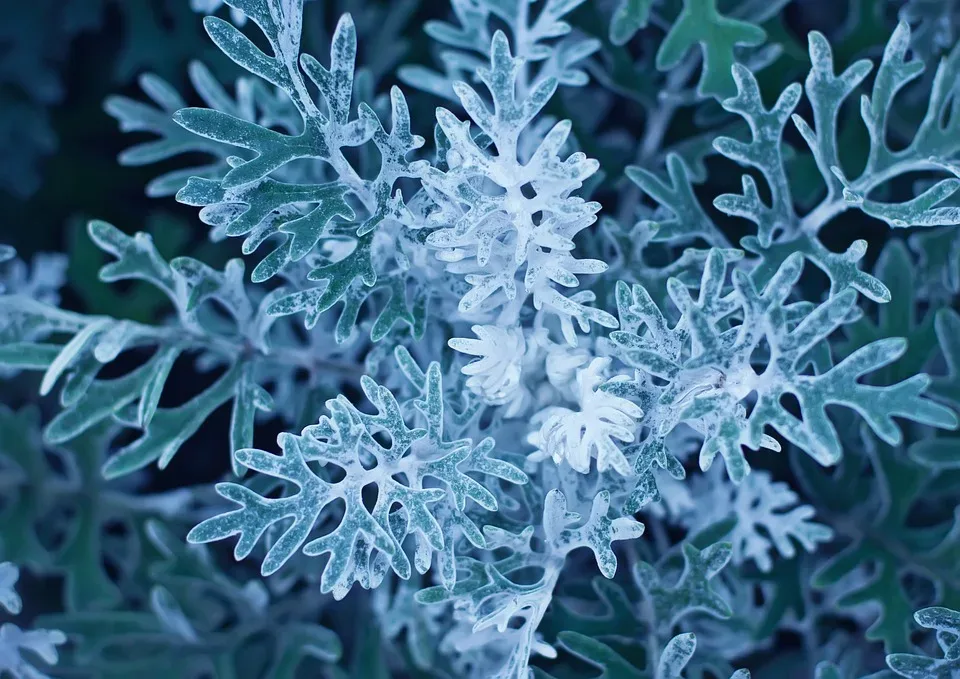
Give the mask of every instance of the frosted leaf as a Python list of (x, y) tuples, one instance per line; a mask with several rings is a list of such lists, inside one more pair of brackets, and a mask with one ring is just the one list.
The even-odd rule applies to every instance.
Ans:
[[(37, 657), (46, 665), (55, 665), (58, 660), (58, 646), (66, 642), (66, 637), (60, 630), (24, 630), (11, 623), (4, 623), (0, 628), (0, 676), (7, 672), (15, 679), (51, 679), (34, 664), (33, 656)], [(0, 564), (0, 605), (15, 616), (22, 609), (22, 602), (14, 589), (19, 573), (18, 569), (13, 563), (4, 562)]]
[[(180, 202), (201, 207), (201, 219), (213, 227), (215, 236), (243, 236), (243, 253), (249, 254), (269, 242), (272, 247), (250, 274), (254, 283), (280, 276), (302, 284), (293, 290), (286, 289), (267, 309), (271, 315), (282, 316), (305, 312), (304, 325), (310, 330), (331, 307), (342, 305), (334, 337), (338, 344), (353, 340), (363, 306), (376, 305), (375, 320), (368, 330), (374, 342), (383, 339), (397, 323), (406, 324), (418, 338), (424, 333), (428, 299), (439, 287), (424, 284), (435, 272), (412, 267), (406, 249), (424, 249), (407, 235), (407, 225), (416, 221), (396, 183), (420, 176), (428, 162), (406, 158), (425, 141), (411, 131), (410, 111), (400, 88), (391, 87), (387, 109), (354, 99), (365, 91), (363, 75), (356, 71), (357, 31), (350, 14), (342, 15), (331, 37), (329, 59), (324, 63), (300, 51), (303, 2), (236, 0), (230, 6), (240, 10), (263, 32), (264, 50), (233, 25), (216, 17), (207, 17), (203, 24), (215, 44), (239, 66), (277, 89), (264, 95), (265, 83), (255, 79), (254, 116), (222, 104), (224, 97), (204, 98), (209, 107), (179, 108), (172, 118), (195, 143), (216, 155), (224, 148), (242, 149), (226, 158), (228, 167), (194, 174), (176, 194)], [(373, 178), (365, 177), (368, 163), (379, 163)]]
[[(109, 96), (104, 103), (104, 110), (117, 120), (121, 132), (149, 132), (159, 137), (125, 149), (118, 156), (119, 164), (126, 166), (138, 166), (160, 162), (186, 154), (204, 155), (208, 159), (205, 164), (171, 170), (151, 180), (146, 187), (146, 194), (151, 197), (162, 197), (175, 194), (190, 177), (220, 178), (230, 170), (228, 159), (245, 154), (241, 148), (235, 145), (197, 136), (184, 129), (173, 120), (173, 114), (186, 105), (185, 101), (173, 86), (154, 74), (146, 73), (137, 78), (141, 88), (153, 105), (120, 95)], [(243, 120), (255, 120), (260, 113), (257, 106), (257, 95), (264, 95), (263, 91), (256, 88), (254, 79), (247, 77), (237, 78), (234, 97), (215, 78), (208, 67), (199, 61), (190, 63), (188, 74), (190, 83), (205, 104)], [(267, 106), (266, 99), (260, 103)], [(219, 4), (219, 0), (209, 0)]]
[[(487, 511), (497, 510), (496, 495), (466, 472), (485, 474), (514, 483), (525, 483), (527, 478), (517, 467), (493, 457), (494, 443), (490, 438), (475, 444), (469, 439), (449, 440), (444, 434), (444, 404), (439, 364), (433, 362), (422, 376), (421, 396), (402, 408), (392, 392), (365, 376), (360, 385), (377, 412), (372, 415), (359, 410), (343, 395), (326, 402), (329, 413), (297, 435), (284, 433), (277, 438), (283, 452), (279, 456), (255, 449), (237, 450), (236, 460), (248, 469), (281, 481), (290, 492), (278, 498), (264, 497), (254, 489), (235, 483), (219, 483), (216, 490), (239, 507), (211, 518), (194, 527), (187, 540), (201, 544), (239, 535), (234, 554), (239, 561), (249, 555), (267, 530), (276, 523), (284, 527), (263, 558), (262, 574), (276, 573), (300, 549), (308, 556), (330, 555), (321, 578), (321, 590), (342, 598), (356, 581), (366, 588), (377, 587), (389, 568), (402, 578), (411, 577), (411, 563), (401, 544), (408, 534), (416, 536), (415, 567), (425, 573), (436, 554), (443, 581), (452, 588), (457, 576), (453, 566), (458, 541), (462, 535), (477, 547), (486, 545), (480, 530), (466, 510), (468, 498)], [(340, 500), (346, 508), (329, 533), (309, 539), (316, 525), (331, 513), (326, 507)], [(379, 490), (374, 507), (365, 506), (361, 492), (372, 483)], [(335, 467), (343, 471), (342, 478), (334, 480), (329, 471)], [(389, 444), (375, 438), (374, 434), (385, 435)]]
[[(214, 14), (225, 4), (225, 0), (190, 0), (190, 6), (193, 11), (204, 14)], [(243, 12), (234, 8), (230, 8), (230, 17), (232, 22), (239, 26), (243, 26), (246, 22), (247, 17)]]
[[(58, 305), (60, 301), (60, 288), (66, 283), (67, 257), (58, 253), (36, 253), (28, 264), (22, 260), (14, 259), (14, 251), (10, 249), (10, 257), (13, 261), (3, 267), (0, 277), (0, 292), (7, 294), (20, 294), (51, 305)], [(4, 261), (3, 253), (0, 253), (0, 262)]]
[(914, 616), (916, 623), (925, 628), (935, 630), (938, 644), (944, 658), (924, 657), (910, 653), (897, 653), (888, 655), (886, 659), (888, 665), (897, 675), (911, 679), (955, 679), (960, 671), (960, 612), (944, 607), (929, 607), (917, 611)]
[(615, 321), (608, 313), (585, 305), (592, 297), (565, 296), (555, 287), (574, 288), (580, 284), (577, 275), (602, 273), (608, 267), (597, 259), (577, 259), (572, 256), (575, 235), (592, 224), (601, 205), (573, 195), (598, 168), (598, 162), (578, 153), (561, 156), (572, 127), (569, 121), (558, 122), (537, 138), (528, 157), (522, 150), (522, 137), (552, 96), (558, 83), (552, 78), (539, 81), (528, 93), (517, 85), (524, 61), (512, 55), (506, 36), (498, 31), (491, 42), (489, 65), (478, 69), (478, 77), (490, 93), (492, 108), (468, 83), (456, 82), (455, 91), (467, 113), (484, 133), (482, 142), (471, 134), (469, 121), (462, 121), (444, 107), (437, 110), (438, 125), (450, 147), (445, 168), (431, 166), (421, 179), (425, 190), (436, 206), (429, 219), (432, 229), (426, 239), (453, 273), (460, 274), (472, 288), (461, 299), (459, 310), (466, 315), (500, 310), (498, 324), (514, 325), (524, 301), (532, 294), (535, 308), (546, 308), (562, 318), (564, 336), (571, 345), (577, 342), (571, 319), (575, 319), (584, 333), (594, 323), (613, 328)]
[[(250, 446), (257, 413), (271, 411), (274, 399), (262, 385), (269, 383), (278, 396), (297, 395), (283, 403), (291, 411), (304, 399), (302, 369), (312, 374), (337, 365), (335, 343), (329, 340), (329, 331), (311, 333), (306, 340), (294, 333), (273, 332), (280, 321), (265, 312), (278, 293), (261, 294), (245, 287), (243, 260), (230, 260), (221, 272), (187, 256), (164, 261), (147, 233), (129, 236), (106, 222), (92, 221), (87, 229), (93, 241), (113, 258), (100, 271), (100, 279), (107, 282), (134, 280), (146, 281), (167, 297), (174, 312), (168, 320), (155, 325), (104, 316), (83, 316), (22, 295), (0, 295), (0, 366), (44, 371), (41, 388), (45, 394), (61, 383), (62, 408), (45, 428), (46, 441), (55, 444), (66, 442), (104, 421), (116, 419), (141, 434), (111, 456), (103, 471), (108, 476), (122, 476), (154, 462), (163, 469), (212, 412), (227, 402), (233, 405), (229, 443), (232, 449)], [(196, 351), (198, 370), (224, 369), (208, 387), (177, 407), (159, 407), (175, 362)], [(131, 350), (148, 350), (140, 364), (108, 379), (101, 371), (102, 366), (123, 365)]]
[[(750, 470), (742, 448), (780, 450), (780, 443), (765, 431), (768, 425), (822, 464), (833, 464), (843, 455), (838, 434), (826, 411), (828, 405), (843, 405), (857, 412), (884, 441), (897, 444), (904, 435), (893, 417), (902, 417), (946, 429), (958, 426), (954, 412), (924, 396), (930, 378), (920, 374), (887, 387), (861, 383), (859, 378), (894, 362), (907, 350), (904, 339), (890, 338), (869, 343), (835, 365), (816, 353), (829, 349), (822, 343), (838, 328), (854, 319), (856, 293), (849, 287), (816, 306), (788, 301), (803, 268), (803, 255), (794, 252), (762, 286), (742, 270), (733, 271), (731, 287), (727, 282), (723, 252), (713, 249), (708, 256), (696, 298), (678, 278), (668, 280), (668, 294), (681, 316), (672, 328), (643, 286), (618, 286), (618, 305), (624, 330), (611, 333), (619, 358), (638, 371), (635, 381), (611, 381), (605, 388), (624, 394), (635, 391), (647, 406), (645, 421), (653, 431), (647, 440), (652, 447), (683, 421), (705, 438), (700, 453), (700, 469), (708, 469), (717, 454), (722, 455), (732, 481), (740, 482)], [(799, 401), (802, 418), (795, 416), (780, 399), (789, 393)], [(745, 404), (753, 393), (756, 399), (748, 415)], [(663, 388), (653, 385), (652, 378), (668, 382)], [(814, 361), (819, 369), (810, 375), (807, 366)], [(762, 359), (758, 350), (776, 359)]]
[(19, 614), (22, 609), (22, 601), (15, 589), (15, 585), (19, 577), (19, 570), (15, 565), (9, 562), (2, 562), (0, 565), (0, 605), (10, 613), (15, 615)]
[[(488, 558), (460, 557), (458, 567), (465, 574), (451, 590), (438, 585), (421, 590), (415, 598), (422, 604), (433, 604), (452, 601), (460, 624), (445, 635), (440, 650), (457, 653), (461, 676), (519, 679), (527, 676), (530, 657), (533, 653), (555, 658), (556, 652), (541, 640), (537, 628), (547, 610), (567, 555), (579, 547), (591, 548), (602, 575), (610, 579), (616, 574), (617, 562), (611, 542), (634, 539), (643, 534), (644, 525), (630, 517), (610, 516), (611, 493), (603, 490), (588, 500), (591, 515), (585, 520), (577, 513), (567, 511), (567, 497), (556, 488), (546, 494), (543, 504), (541, 539), (533, 544), (536, 527), (531, 525), (516, 534), (492, 525), (484, 528)], [(539, 573), (534, 582), (519, 585), (516, 580), (524, 574)]]
[[(951, 167), (955, 167), (960, 123), (952, 87), (960, 72), (960, 49), (955, 46), (941, 58), (928, 82), (928, 100), (913, 101), (918, 93), (906, 86), (915, 84), (924, 68), (911, 44), (911, 28), (901, 22), (888, 41), (868, 92), (860, 98), (860, 120), (841, 125), (841, 112), (855, 102), (874, 65), (867, 59), (858, 60), (838, 72), (829, 40), (817, 31), (809, 32), (808, 45), (811, 67), (802, 87), (799, 83), (788, 84), (768, 108), (755, 74), (743, 64), (734, 64), (731, 71), (715, 71), (725, 81), (732, 75), (732, 96), (720, 102), (724, 109), (739, 116), (749, 129), (749, 135), (721, 136), (711, 141), (715, 151), (755, 173), (743, 175), (741, 193), (726, 193), (713, 199), (714, 206), (728, 215), (752, 221), (757, 231), (741, 240), (742, 247), (759, 258), (753, 278), (762, 285), (791, 254), (799, 253), (829, 276), (833, 294), (850, 287), (880, 304), (890, 300), (890, 292), (877, 278), (859, 269), (867, 250), (866, 240), (855, 240), (841, 253), (821, 242), (828, 229), (840, 228), (838, 217), (849, 210), (859, 210), (894, 227), (925, 227), (960, 223), (955, 197), (958, 185)], [(644, 167), (629, 167), (627, 173), (661, 208), (649, 217), (664, 225), (656, 240), (689, 242), (698, 236), (717, 246), (726, 245), (726, 237), (702, 208), (692, 190), (688, 162), (667, 153), (668, 182)], [(897, 179), (920, 172), (936, 175), (938, 183), (923, 183), (915, 198), (889, 203), (880, 200)], [(906, 142), (893, 150), (886, 141), (905, 132), (895, 124), (903, 118), (896, 100), (912, 98), (911, 103), (926, 109), (918, 126), (911, 123)], [(714, 3), (685, 1), (686, 39), (672, 41), (675, 47), (691, 47), (701, 27), (689, 9)], [(813, 157), (799, 158), (783, 135), (791, 120)], [(794, 112), (805, 94), (813, 119)], [(853, 149), (848, 157), (861, 156), (841, 164), (841, 147)], [(818, 173), (800, 172), (794, 168), (808, 168), (810, 159)], [(859, 143), (864, 131), (869, 143)]]
[(727, 619), (733, 614), (729, 604), (714, 588), (714, 579), (730, 561), (731, 547), (729, 543), (717, 543), (700, 550), (686, 541), (682, 546), (683, 570), (674, 584), (666, 585), (654, 566), (645, 562), (640, 562), (634, 572), (634, 578), (644, 595), (653, 605), (657, 630), (668, 631), (682, 618), (693, 613), (702, 612), (719, 619)]
[(617, 560), (611, 548), (611, 542), (639, 538), (644, 530), (644, 525), (631, 517), (608, 518), (611, 497), (609, 491), (602, 491), (595, 496), (592, 503), (590, 515), (582, 526), (573, 527), (581, 518), (578, 514), (568, 512), (566, 499), (560, 490), (552, 490), (547, 496), (544, 503), (543, 525), (546, 539), (553, 543), (558, 551), (565, 553), (580, 547), (587, 547), (592, 550), (601, 573), (608, 578), (612, 578), (616, 572)]
[(575, 382), (579, 370), (589, 363), (593, 356), (588, 349), (581, 347), (571, 347), (564, 345), (555, 345), (548, 348), (545, 363), (546, 377), (555, 388), (565, 390), (571, 387), (575, 390)]
[(11, 623), (4, 623), (0, 628), (0, 671), (8, 671), (14, 679), (50, 679), (50, 676), (40, 671), (34, 664), (30, 656), (37, 656), (47, 665), (57, 664), (58, 656), (57, 646), (67, 643), (65, 635), (57, 630), (24, 630)]
[[(17, 258), (13, 248), (0, 244), (0, 295), (16, 295), (28, 305), (37, 309), (48, 306), (51, 310), (60, 304), (60, 289), (66, 281), (67, 258), (61, 254), (49, 253), (36, 253), (29, 264)], [(13, 339), (20, 348), (19, 355), (10, 369), (0, 366), (0, 377), (7, 377), (15, 373), (17, 369), (35, 367), (44, 363), (43, 348), (35, 352), (28, 348), (29, 344), (45, 336), (46, 331), (57, 325), (57, 321), (50, 317), (42, 320), (33, 314), (13, 311), (0, 320), (0, 347)], [(49, 316), (59, 316), (62, 322), (68, 314), (53, 313)], [(6, 362), (0, 357), (0, 364)]]
[(498, 0), (451, 0), (455, 24), (429, 20), (424, 26), (425, 32), (442, 47), (438, 60), (444, 72), (439, 73), (419, 65), (404, 65), (397, 74), (404, 83), (455, 102), (454, 83), (470, 80), (477, 67), (481, 67), (488, 53), (492, 28), (503, 26), (518, 45), (518, 56), (524, 59), (523, 87), (531, 87), (548, 78), (555, 78), (562, 86), (584, 86), (589, 81), (583, 62), (600, 48), (600, 41), (573, 32), (566, 16), (582, 4), (585, 0), (547, 0), (543, 2), (502, 2)]
[(549, 409), (543, 413), (546, 418), (539, 431), (531, 436), (531, 442), (543, 452), (551, 456), (557, 464), (565, 460), (575, 470), (584, 474), (590, 473), (590, 459), (596, 457), (598, 471), (603, 472), (611, 468), (626, 476), (631, 474), (630, 464), (614, 439), (626, 443), (633, 442), (638, 420), (644, 415), (642, 409), (628, 400), (599, 389), (605, 378), (603, 373), (610, 365), (609, 358), (594, 358), (591, 363), (577, 373), (579, 411), (559, 407)]
[(682, 523), (695, 534), (716, 522), (731, 516), (736, 519), (736, 524), (727, 538), (732, 543), (732, 561), (738, 565), (752, 560), (762, 572), (769, 572), (773, 565), (770, 551), (775, 550), (782, 558), (790, 559), (796, 555), (794, 540), (809, 552), (813, 552), (819, 543), (831, 540), (834, 533), (830, 528), (811, 520), (814, 514), (813, 506), (798, 504), (799, 498), (785, 483), (773, 481), (769, 473), (763, 470), (751, 472), (740, 485), (731, 484), (718, 470), (712, 469), (703, 475), (692, 479), (690, 493), (695, 505), (682, 515)]
[(448, 345), (456, 351), (478, 357), (460, 370), (468, 377), (466, 386), (480, 395), (487, 404), (503, 404), (513, 399), (520, 386), (522, 362), (526, 349), (523, 331), (517, 327), (505, 328), (490, 326), (473, 325), (472, 330), (478, 339), (456, 338), (448, 340)]

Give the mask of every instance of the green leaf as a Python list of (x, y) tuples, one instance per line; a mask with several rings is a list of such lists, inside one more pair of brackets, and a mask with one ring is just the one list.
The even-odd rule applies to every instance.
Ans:
[(210, 387), (183, 405), (173, 408), (157, 410), (151, 420), (151, 426), (139, 439), (121, 449), (105, 463), (102, 470), (104, 477), (109, 479), (128, 474), (156, 461), (160, 469), (165, 468), (180, 448), (200, 427), (216, 409), (234, 397), (242, 369), (242, 364), (237, 362)]
[(278, 59), (267, 56), (258, 48), (238, 29), (228, 22), (213, 16), (204, 17), (204, 28), (214, 43), (233, 61), (247, 70), (263, 78), (277, 87), (288, 89), (292, 87), (291, 79)]
[[(861, 455), (851, 454), (834, 474), (816, 470), (798, 458), (797, 475), (817, 501), (818, 515), (829, 523), (848, 545), (821, 565), (813, 575), (812, 584), (817, 588), (830, 587), (865, 566), (871, 567), (872, 577), (846, 589), (837, 604), (841, 609), (871, 604), (873, 622), (866, 631), (867, 640), (883, 642), (887, 652), (908, 651), (912, 646), (906, 624), (913, 609), (906, 573), (920, 573), (937, 587), (939, 601), (947, 603), (960, 601), (958, 565), (960, 554), (956, 539), (956, 519), (952, 508), (932, 513), (922, 530), (913, 526), (911, 516), (916, 507), (925, 505), (927, 493), (935, 473), (909, 460), (902, 452), (867, 435), (858, 445)], [(867, 476), (862, 472), (865, 460), (873, 469), (875, 475)]]
[(261, 179), (273, 171), (294, 160), (302, 158), (325, 158), (329, 156), (329, 150), (319, 129), (309, 124), (302, 134), (294, 136), (282, 134), (223, 112), (204, 108), (185, 108), (174, 114), (174, 121), (195, 134), (224, 143), (252, 150), (257, 154), (256, 158), (233, 167), (222, 179), (223, 189), (238, 187)]
[(935, 320), (936, 333), (948, 370), (947, 375), (933, 379), (930, 391), (931, 395), (947, 403), (955, 409), (960, 410), (960, 314), (951, 309), (942, 309), (937, 312)]
[(658, 229), (654, 241), (687, 241), (699, 237), (707, 241), (710, 245), (721, 247), (728, 245), (727, 238), (720, 232), (706, 213), (694, 193), (688, 165), (678, 154), (672, 152), (667, 155), (666, 162), (670, 185), (655, 174), (639, 166), (628, 166), (625, 171), (626, 176), (662, 206), (668, 208), (673, 214), (673, 218), (657, 220)]
[(697, 91), (701, 96), (728, 97), (735, 93), (734, 84), (730, 77), (731, 68), (735, 65), (735, 48), (742, 46), (756, 46), (762, 44), (766, 38), (766, 32), (757, 25), (723, 16), (719, 13), (715, 0), (683, 0), (683, 9), (660, 46), (656, 56), (656, 68), (661, 71), (666, 71), (677, 66), (689, 50), (699, 44), (703, 55), (703, 68)]
[(658, 629), (669, 630), (683, 617), (695, 612), (702, 612), (721, 619), (728, 618), (733, 614), (730, 605), (712, 588), (711, 581), (728, 563), (731, 555), (731, 545), (727, 543), (717, 543), (701, 550), (688, 543), (682, 545), (683, 570), (675, 584), (668, 586), (663, 583), (655, 568), (646, 562), (637, 565), (635, 574), (638, 585), (654, 607), (654, 616)]
[(269, 411), (273, 409), (273, 401), (271, 396), (258, 384), (254, 380), (254, 366), (251, 362), (244, 365), (236, 387), (236, 395), (232, 408), (229, 448), (234, 474), (239, 475), (243, 472), (236, 462), (232, 452), (242, 449), (250, 448), (253, 444), (253, 440), (256, 410)]
[(0, 346), (0, 365), (20, 369), (47, 370), (60, 354), (62, 347), (56, 344), (25, 342), (18, 342)]
[[(915, 265), (904, 243), (899, 240), (892, 240), (882, 249), (873, 273), (891, 292), (891, 301), (877, 306), (877, 319), (875, 323), (868, 315), (844, 327), (844, 331), (849, 341), (839, 349), (843, 354), (847, 354), (874, 341), (894, 337), (902, 337), (908, 342), (909, 350), (901, 359), (874, 373), (872, 381), (877, 384), (889, 383), (905, 379), (923, 370), (937, 346), (937, 336), (934, 326), (934, 313), (928, 311), (920, 315), (917, 309), (917, 296), (918, 285)], [(931, 385), (930, 393), (935, 394), (935, 387)]]
[(617, 653), (607, 645), (577, 632), (569, 631), (559, 632), (558, 641), (563, 649), (603, 671), (596, 679), (648, 679), (651, 675), (641, 671)]
[(620, 0), (611, 21), (609, 33), (609, 39), (614, 45), (621, 46), (626, 44), (636, 32), (646, 27), (649, 21), (650, 12), (655, 0)]

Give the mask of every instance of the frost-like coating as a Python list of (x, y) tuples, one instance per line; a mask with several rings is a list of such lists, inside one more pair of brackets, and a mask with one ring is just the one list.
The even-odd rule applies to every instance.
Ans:
[[(831, 26), (790, 0), (361, 0), (327, 3), (298, 0), (36, 0), (5, 9), (0, 27), (0, 89), (56, 87), (23, 46), (63, 32), (31, 31), (25, 17), (95, 23), (101, 9), (147, 36), (153, 15), (172, 32), (165, 46), (144, 39), (121, 49), (118, 68), (130, 75), (154, 49), (170, 68), (139, 75), (141, 95), (110, 96), (103, 107), (134, 140), (119, 164), (158, 167), (146, 195), (189, 207), (177, 217), (150, 215), (136, 234), (95, 219), (69, 241), (70, 255), (41, 252), (31, 224), (6, 224), (0, 256), (0, 606), (39, 631), (0, 627), (0, 670), (21, 677), (300, 679), (306, 676), (441, 679), (686, 679), (785, 675), (835, 679), (884, 671), (915, 679), (956, 677), (958, 669), (960, 402), (960, 0), (851, 1)], [(178, 38), (185, 23), (227, 60), (219, 63)], [(24, 604), (13, 589), (21, 570), (49, 597)], [(0, 111), (0, 129), (34, 130), (17, 104)], [(34, 181), (27, 163), (14, 168), (20, 191)], [(101, 195), (129, 207), (120, 185)]]

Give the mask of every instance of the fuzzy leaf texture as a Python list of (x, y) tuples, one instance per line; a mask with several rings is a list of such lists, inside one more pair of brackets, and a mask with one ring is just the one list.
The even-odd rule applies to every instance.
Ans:
[[(444, 405), (439, 365), (433, 362), (427, 369), (420, 397), (406, 404), (407, 416), (391, 392), (365, 376), (361, 382), (365, 395), (378, 411), (373, 415), (362, 412), (342, 396), (327, 402), (329, 414), (297, 436), (283, 433), (277, 440), (283, 451), (278, 457), (256, 449), (241, 449), (234, 453), (238, 464), (298, 488), (294, 494), (275, 499), (263, 497), (241, 484), (220, 483), (216, 490), (241, 508), (204, 521), (191, 531), (188, 540), (203, 543), (240, 535), (234, 554), (238, 560), (247, 557), (272, 523), (293, 519), (263, 557), (262, 571), (265, 576), (277, 571), (300, 547), (307, 556), (331, 555), (321, 579), (321, 589), (342, 599), (355, 581), (368, 588), (378, 586), (389, 568), (402, 578), (409, 578), (413, 570), (400, 544), (411, 533), (417, 539), (415, 567), (422, 575), (430, 566), (436, 552), (441, 574), (451, 587), (455, 581), (454, 563), (456, 539), (461, 533), (477, 547), (485, 546), (484, 537), (467, 511), (467, 499), (491, 512), (498, 508), (496, 497), (467, 471), (518, 483), (527, 482), (521, 470), (492, 456), (494, 441), (488, 438), (475, 445), (470, 439), (446, 440), (444, 436)], [(330, 521), (322, 515), (325, 507), (336, 500), (343, 500), (346, 510), (322, 536), (309, 539), (312, 531)], [(339, 482), (313, 471), (310, 462), (339, 467), (345, 475)], [(377, 485), (377, 502), (371, 510), (364, 505), (361, 492), (369, 483)], [(382, 444), (373, 435), (381, 432), (389, 436), (389, 445)], [(409, 427), (411, 416), (426, 426)]]
[[(803, 259), (800, 254), (791, 255), (761, 289), (740, 269), (733, 272), (732, 290), (725, 284), (727, 266), (720, 251), (713, 250), (708, 258), (696, 300), (679, 280), (668, 280), (668, 293), (680, 316), (672, 329), (644, 287), (619, 284), (617, 292), (622, 329), (610, 335), (623, 362), (640, 371), (634, 383), (613, 380), (604, 387), (615, 393), (642, 390), (650, 402), (644, 417), (652, 432), (635, 457), (637, 466), (644, 460), (643, 447), (651, 447), (682, 421), (705, 437), (700, 453), (700, 467), (706, 470), (719, 452), (733, 481), (741, 481), (749, 469), (741, 448), (780, 450), (781, 444), (764, 431), (768, 425), (822, 464), (835, 464), (842, 454), (839, 438), (825, 411), (827, 404), (845, 405), (860, 414), (879, 437), (892, 444), (899, 443), (903, 434), (891, 417), (895, 415), (938, 427), (955, 428), (958, 422), (954, 411), (922, 396), (931, 380), (922, 374), (883, 388), (859, 383), (859, 377), (897, 360), (907, 348), (904, 341), (893, 338), (870, 343), (834, 366), (814, 354), (819, 345), (849, 318), (857, 296), (852, 288), (835, 295), (820, 305), (788, 302), (789, 296), (802, 271)], [(783, 407), (780, 399), (788, 393), (799, 401), (802, 420)], [(758, 347), (769, 353), (758, 369), (752, 364)], [(755, 393), (757, 399), (749, 415), (741, 402)], [(644, 388), (654, 377), (667, 383), (662, 387)]]
[[(467, 679), (945, 678), (958, 676), (960, 577), (960, 6), (958, 0), (333, 0), (68, 0), (38, 0), (5, 10), (0, 27), (0, 89), (15, 102), (0, 114), (1, 146), (15, 148), (48, 123), (62, 129), (61, 170), (91, 169), (79, 183), (50, 182), (0, 236), (0, 265), (0, 610), (0, 673), (20, 678)], [(101, 107), (132, 140), (113, 169), (74, 155), (102, 137), (84, 111), (101, 71), (123, 78)], [(83, 194), (83, 209), (143, 220), (140, 233), (95, 220), (52, 235), (42, 223), (64, 217), (63, 185)], [(21, 91), (47, 106), (62, 83), (52, 70), (70, 56), (70, 107), (48, 118), (18, 104)], [(145, 193), (115, 178), (148, 171)], [(30, 165), (1, 173), (32, 183)]]

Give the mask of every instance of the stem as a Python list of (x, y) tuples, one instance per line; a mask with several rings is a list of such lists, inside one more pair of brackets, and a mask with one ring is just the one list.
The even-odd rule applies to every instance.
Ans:
[[(244, 339), (239, 339), (208, 335), (190, 327), (181, 325), (167, 326), (153, 326), (131, 322), (137, 330), (137, 339), (126, 345), (125, 350), (143, 346), (179, 344), (186, 350), (209, 350), (223, 355), (234, 361), (242, 357), (254, 354), (258, 360), (277, 365), (306, 369), (313, 378), (315, 373), (322, 371), (330, 371), (357, 378), (365, 374), (361, 366), (334, 360), (319, 358), (308, 347), (283, 347), (268, 353), (254, 347)], [(105, 318), (118, 322), (120, 320), (102, 316), (84, 317), (78, 314), (73, 315), (80, 329)]]
[(845, 516), (838, 516), (830, 512), (819, 511), (820, 515), (824, 517), (831, 527), (855, 542), (866, 539), (877, 544), (888, 554), (903, 564), (912, 566), (919, 573), (933, 582), (942, 582), (952, 589), (960, 591), (960, 578), (948, 572), (942, 572), (938, 566), (925, 559), (923, 554), (890, 538), (889, 532), (884, 530), (878, 531), (868, 523)]
[[(283, 62), (294, 88), (291, 99), (303, 117), (306, 125), (308, 120), (322, 120), (323, 116), (308, 90), (297, 62), (299, 55), (291, 55), (288, 59), (279, 46), (274, 47), (278, 59)], [(368, 188), (363, 180), (345, 158), (339, 148), (335, 148), (325, 160), (331, 165), (338, 174), (343, 182), (348, 185), (367, 210), (372, 214), (376, 211), (376, 199)]]
[[(643, 136), (633, 164), (647, 166), (662, 148), (667, 130), (682, 102), (680, 98), (673, 96), (662, 96), (659, 104), (645, 107), (648, 113)], [(663, 92), (668, 95), (682, 89), (695, 70), (696, 61), (688, 59), (679, 67), (668, 74), (666, 85)], [(622, 223), (630, 224), (635, 220), (637, 206), (641, 199), (641, 190), (638, 186), (630, 182), (619, 211), (618, 220)]]
[(660, 659), (660, 646), (657, 634), (656, 621), (656, 614), (653, 607), (652, 601), (645, 596), (640, 603), (640, 617), (646, 621), (648, 630), (643, 642), (647, 652), (648, 662), (648, 668), (651, 676), (656, 677), (658, 667)]
[[(939, 166), (927, 160), (911, 158), (899, 161), (876, 173), (866, 173), (855, 181), (850, 184), (850, 190), (865, 196), (872, 190), (881, 184), (897, 176), (915, 171), (943, 169)], [(804, 234), (816, 236), (821, 228), (841, 214), (854, 206), (841, 197), (833, 200), (826, 200), (806, 216), (799, 221), (799, 231)]]

